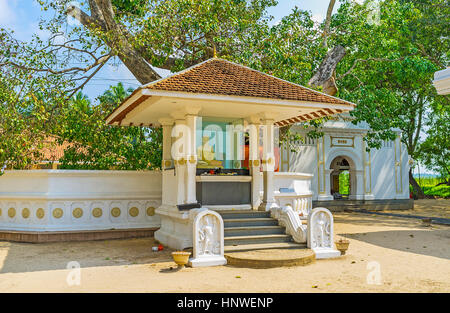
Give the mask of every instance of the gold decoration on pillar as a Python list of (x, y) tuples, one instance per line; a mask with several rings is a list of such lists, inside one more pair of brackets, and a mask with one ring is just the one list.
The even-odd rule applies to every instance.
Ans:
[(178, 160), (178, 165), (185, 165), (186, 164), (186, 160), (184, 158), (180, 158), (182, 159)]
[(133, 217), (134, 217), (138, 216), (139, 212), (139, 209), (137, 207), (133, 207), (129, 209), (129, 215)]
[(2, 209), (0, 207), (0, 216), (2, 216)]
[(54, 218), (57, 218), (58, 219), (62, 217), (63, 215), (63, 210), (61, 208), (58, 208), (54, 209), (52, 214)]
[(75, 208), (72, 213), (73, 217), (77, 218), (81, 218), (83, 214), (83, 210), (80, 208)]
[(195, 157), (196, 156), (191, 155), (190, 158), (189, 162), (192, 164), (195, 164), (197, 161)]
[(253, 160), (253, 166), (256, 167), (260, 166), (260, 161), (258, 160)]
[(45, 215), (45, 212), (43, 208), (38, 208), (36, 212), (36, 215), (38, 219), (42, 219)]
[(170, 160), (163, 160), (162, 162), (162, 166), (163, 168), (167, 168), (171, 167), (172, 163), (172, 161)]
[(22, 211), (22, 216), (25, 220), (26, 219), (30, 216), (30, 210), (28, 208), (24, 208)]
[(147, 210), (147, 215), (150, 216), (154, 216), (155, 214), (155, 210), (157, 210), (153, 207), (148, 207)]
[(15, 208), (9, 208), (8, 212), (8, 216), (11, 218), (14, 218), (16, 214), (16, 212)]
[(94, 208), (92, 212), (92, 215), (96, 218), (98, 218), (102, 216), (102, 209), (100, 208)]
[(116, 207), (114, 207), (111, 211), (111, 215), (114, 217), (119, 217), (121, 213), (121, 212), (120, 208)]

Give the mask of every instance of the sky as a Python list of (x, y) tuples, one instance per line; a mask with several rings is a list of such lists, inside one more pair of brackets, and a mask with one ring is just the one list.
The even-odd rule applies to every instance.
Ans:
[[(16, 39), (25, 41), (30, 40), (33, 34), (36, 33), (41, 36), (45, 34), (40, 31), (38, 27), (40, 17), (49, 17), (49, 13), (41, 11), (40, 7), (36, 0), (0, 0), (0, 27), (14, 30)], [(137, 88), (140, 84), (119, 60), (115, 59), (102, 68), (93, 80), (90, 81), (83, 91), (86, 94), (92, 99), (94, 99), (110, 86), (122, 81), (126, 87)], [(273, 22), (276, 23), (284, 16), (288, 15), (295, 6), (312, 12), (313, 16), (316, 21), (322, 21), (327, 11), (329, 0), (278, 0), (278, 5), (269, 10), (269, 14), (274, 16)], [(163, 76), (167, 75), (171, 72), (165, 71), (159, 72)], [(338, 2), (335, 9), (335, 11), (338, 6)]]

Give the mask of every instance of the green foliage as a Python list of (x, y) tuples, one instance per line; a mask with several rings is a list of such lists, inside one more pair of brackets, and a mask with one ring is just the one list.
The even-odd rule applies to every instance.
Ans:
[(65, 99), (64, 89), (74, 85), (70, 80), (53, 73), (42, 73), (43, 68), (48, 64), (55, 64), (56, 56), (42, 52), (42, 48), (45, 44), (36, 37), (29, 43), (23, 43), (14, 39), (9, 32), (0, 28), (0, 165), (0, 176), (5, 168), (26, 169), (40, 159), (40, 150), (43, 146), (43, 142), (56, 124), (55, 116), (59, 114), (60, 110), (64, 103)]
[(61, 161), (61, 168), (72, 169), (95, 169), (142, 170), (160, 168), (162, 153), (162, 133), (160, 129), (153, 129), (142, 127), (114, 127), (106, 125), (105, 118), (119, 103), (131, 93), (132, 89), (126, 90), (120, 82), (117, 86), (113, 86), (99, 97), (99, 104), (93, 106), (88, 99), (80, 93), (73, 98), (63, 112), (64, 117), (58, 130), (59, 143), (68, 142), (72, 145), (65, 150), (65, 154)]
[(349, 182), (349, 173), (347, 172), (342, 172), (339, 176), (339, 193), (342, 194), (347, 195), (350, 193)]
[(449, 133), (450, 109), (449, 105), (443, 105), (434, 109), (434, 113), (428, 122), (427, 138), (420, 144), (420, 161), (429, 169), (439, 173), (442, 177), (446, 177), (447, 180), (450, 180), (450, 131)]
[(430, 186), (422, 187), (423, 191), (424, 191), (425, 195), (438, 197), (445, 198), (450, 198), (450, 186), (446, 185), (441, 185), (439, 186)]

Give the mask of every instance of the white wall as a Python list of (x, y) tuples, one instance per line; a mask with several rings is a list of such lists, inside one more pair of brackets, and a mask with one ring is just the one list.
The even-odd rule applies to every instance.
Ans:
[[(409, 182), (408, 178), (409, 164), (409, 157), (405, 147), (397, 138), (395, 142), (386, 142), (380, 150), (371, 149), (370, 154), (370, 164), (363, 165), (364, 155), (364, 149), (362, 139), (365, 132), (363, 129), (352, 129), (330, 128), (325, 130), (325, 134), (323, 138), (324, 148), (320, 147), (318, 152), (317, 142), (312, 145), (301, 145), (297, 152), (292, 152), (284, 150), (282, 153), (287, 153), (289, 157), (289, 167), (283, 170), (294, 172), (309, 173), (314, 175), (311, 182), (313, 194), (313, 200), (318, 200), (319, 196), (319, 179), (323, 181), (323, 171), (319, 178), (318, 171), (319, 166), (318, 157), (324, 161), (325, 169), (329, 169), (329, 164), (335, 157), (340, 155), (349, 157), (355, 162), (356, 169), (360, 172), (357, 180), (358, 188), (362, 196), (366, 199), (409, 199)], [(341, 147), (331, 146), (331, 136), (336, 137), (354, 137), (354, 147)], [(365, 191), (363, 184), (364, 176), (366, 179), (367, 187)], [(325, 174), (326, 183), (329, 184), (329, 175)], [(293, 130), (303, 134), (302, 132), (294, 127)], [(369, 162), (367, 153), (366, 155), (366, 163)], [(323, 139), (318, 139), (319, 143)], [(371, 182), (371, 186), (367, 185)]]
[[(153, 211), (161, 205), (161, 196), (162, 180), (160, 171), (90, 171), (68, 170), (28, 170), (24, 171), (7, 171), (0, 179), (0, 230), (42, 231), (93, 230), (143, 228), (160, 227), (160, 219)], [(76, 217), (74, 211), (81, 212), (75, 209), (82, 209), (82, 216)], [(61, 217), (53, 215), (61, 209), (63, 213)], [(119, 216), (113, 216), (112, 209), (116, 213), (120, 212)], [(101, 213), (101, 216), (94, 217), (94, 213)], [(14, 216), (9, 214), (15, 212)], [(38, 215), (43, 212), (43, 216)]]

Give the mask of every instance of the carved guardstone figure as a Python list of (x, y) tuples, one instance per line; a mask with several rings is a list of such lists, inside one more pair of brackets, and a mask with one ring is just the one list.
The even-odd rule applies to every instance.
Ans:
[(338, 250), (334, 249), (333, 230), (333, 217), (331, 213), (328, 209), (324, 208), (314, 208), (308, 217), (307, 246), (314, 251), (316, 255), (316, 259), (321, 259), (338, 257), (341, 255)]
[(192, 210), (192, 215), (193, 219), (193, 257), (189, 261), (189, 265), (193, 267), (210, 266), (224, 265), (227, 263), (224, 257), (224, 226), (222, 218), (217, 212), (204, 208)]

